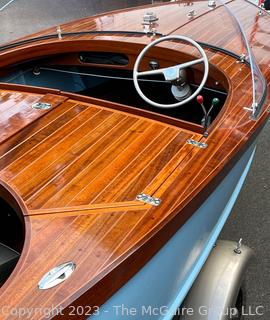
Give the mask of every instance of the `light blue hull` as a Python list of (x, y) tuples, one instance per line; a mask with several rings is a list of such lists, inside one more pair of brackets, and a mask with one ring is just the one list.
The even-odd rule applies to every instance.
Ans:
[(171, 319), (176, 310), (181, 304), (192, 285), (213, 247), (230, 213), (245, 180), (254, 156), (255, 150), (254, 144), (242, 157), (235, 166), (206, 201), (203, 204), (174, 236), (132, 279), (109, 299), (102, 307), (99, 314), (91, 317), (91, 320), (101, 320), (130, 319), (134, 320), (151, 319), (158, 319), (167, 320)]

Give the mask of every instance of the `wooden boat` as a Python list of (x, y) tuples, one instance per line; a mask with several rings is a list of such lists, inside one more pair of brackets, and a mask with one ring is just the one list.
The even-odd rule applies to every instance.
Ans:
[[(1, 319), (43, 319), (47, 318), (82, 319), (119, 319), (112, 306), (169, 306), (165, 316), (147, 313), (144, 318), (170, 319), (174, 311), (183, 301), (210, 253), (241, 189), (253, 158), (258, 136), (269, 116), (268, 82), (270, 77), (268, 39), (269, 17), (267, 13), (247, 1), (199, 1), (164, 3), (99, 15), (53, 28), (0, 47), (0, 194), (1, 198), (0, 267), (0, 299)], [(133, 315), (124, 313), (121, 318), (127, 319)], [(136, 314), (132, 319), (142, 319), (142, 314)], [(210, 115), (206, 114), (213, 103)]]

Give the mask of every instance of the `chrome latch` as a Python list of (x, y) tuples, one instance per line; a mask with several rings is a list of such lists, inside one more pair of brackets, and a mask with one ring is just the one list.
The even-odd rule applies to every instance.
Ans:
[(136, 200), (143, 202), (147, 204), (149, 204), (153, 206), (159, 206), (161, 203), (161, 199), (147, 195), (143, 193), (142, 193), (138, 195), (137, 194)]
[(187, 139), (187, 144), (189, 144), (202, 149), (206, 149), (208, 146), (206, 143), (194, 140), (193, 139), (189, 139), (188, 141)]
[(43, 290), (49, 289), (58, 285), (68, 279), (75, 270), (76, 268), (76, 264), (72, 262), (68, 262), (60, 265), (56, 267), (51, 270), (46, 274), (44, 276), (40, 281), (38, 284), (38, 289)]
[(53, 106), (49, 103), (43, 102), (40, 102), (36, 103), (32, 105), (32, 109), (39, 110), (47, 110), (51, 108)]

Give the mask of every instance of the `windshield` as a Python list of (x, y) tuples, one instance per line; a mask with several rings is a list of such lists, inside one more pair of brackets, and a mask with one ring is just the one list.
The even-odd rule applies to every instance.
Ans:
[[(109, 31), (146, 32), (155, 32), (159, 35), (177, 34), (189, 37), (204, 45), (211, 46), (214, 52), (207, 52), (210, 59), (216, 49), (225, 50), (239, 60), (250, 65), (252, 72), (250, 79), (253, 90), (253, 104), (245, 107), (255, 114), (258, 106), (263, 97), (264, 89), (264, 80), (253, 54), (249, 44), (254, 36), (254, 30), (249, 28), (250, 19), (257, 18), (250, 16), (251, 3), (247, 0), (222, 0), (210, 1), (206, 0), (186, 1), (125, 0), (94, 0), (90, 1), (82, 0), (61, 0), (55, 1), (49, 0), (45, 1), (39, 0), (0, 0), (0, 20), (1, 26), (0, 45), (53, 26), (46, 34), (51, 35), (56, 35), (58, 30), (65, 32), (70, 32), (69, 27), (62, 24), (70, 21), (105, 12), (109, 13), (103, 16), (97, 17), (94, 24), (84, 23), (80, 24), (78, 31), (98, 31), (102, 32)], [(150, 4), (150, 8), (141, 8), (127, 12), (121, 12), (116, 15), (109, 12), (112, 10), (141, 6)], [(145, 13), (152, 13), (158, 20), (153, 23), (144, 23)], [(199, 17), (202, 28), (198, 29), (196, 21)], [(161, 4), (171, 2), (166, 8)], [(239, 3), (241, 3), (241, 11), (239, 11)], [(212, 21), (209, 29), (209, 21)], [(258, 13), (254, 8), (253, 12)], [(191, 27), (196, 24), (196, 28)]]

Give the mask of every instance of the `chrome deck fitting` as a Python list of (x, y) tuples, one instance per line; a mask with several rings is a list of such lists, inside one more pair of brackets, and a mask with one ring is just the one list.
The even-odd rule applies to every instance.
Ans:
[(44, 290), (52, 288), (58, 285), (68, 279), (75, 270), (76, 268), (76, 264), (72, 262), (67, 262), (56, 267), (51, 270), (46, 274), (44, 276), (40, 281), (38, 284), (38, 288), (41, 290)]
[(213, 8), (217, 7), (216, 6), (216, 1), (214, 0), (209, 0), (208, 3), (208, 7)]
[(145, 24), (149, 25), (159, 20), (159, 19), (155, 13), (151, 12), (147, 12), (144, 16), (143, 18), (143, 22), (144, 26)]
[(187, 144), (189, 144), (202, 149), (206, 149), (208, 146), (206, 143), (194, 140), (195, 139), (188, 139), (187, 142)]
[(191, 19), (196, 16), (196, 11), (193, 9), (189, 11), (187, 15), (187, 17)]
[(148, 34), (151, 33), (154, 35), (156, 35), (157, 31), (157, 29), (156, 29), (158, 25), (157, 22), (159, 19), (155, 13), (151, 12), (148, 12), (144, 15), (142, 24), (144, 29), (144, 32)]
[(142, 193), (138, 195), (137, 194), (136, 200), (143, 202), (147, 204), (149, 204), (153, 206), (159, 206), (161, 203), (161, 199), (147, 195), (143, 193)]
[(32, 109), (39, 110), (47, 110), (51, 108), (53, 106), (49, 103), (43, 102), (37, 102), (39, 103), (35, 103), (32, 105)]

